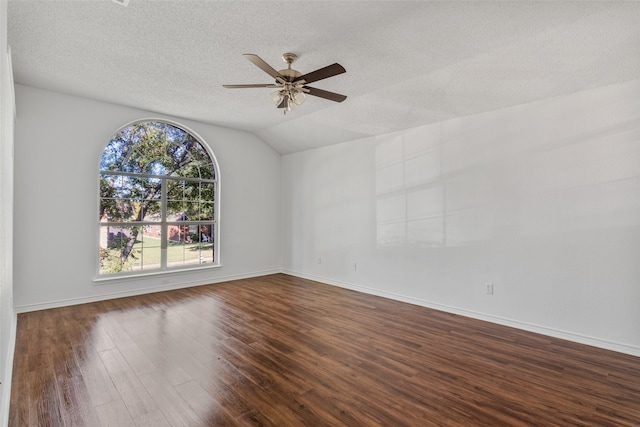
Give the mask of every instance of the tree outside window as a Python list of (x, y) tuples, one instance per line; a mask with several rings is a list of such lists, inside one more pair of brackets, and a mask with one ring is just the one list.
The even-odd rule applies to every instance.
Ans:
[(113, 136), (103, 151), (100, 164), (100, 193), (99, 216), (100, 228), (99, 275), (144, 272), (217, 265), (219, 256), (217, 252), (217, 196), (218, 182), (215, 162), (205, 147), (195, 136), (178, 126), (161, 121), (141, 121), (126, 126)]

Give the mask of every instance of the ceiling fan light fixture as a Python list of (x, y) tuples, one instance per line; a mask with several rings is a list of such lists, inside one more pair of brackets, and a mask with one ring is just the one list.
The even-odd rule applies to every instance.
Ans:
[(303, 104), (306, 99), (306, 96), (302, 91), (298, 90), (294, 90), (293, 93), (293, 103), (298, 106)]
[(290, 101), (289, 97), (285, 94), (284, 93), (279, 104), (277, 104), (277, 108), (280, 109), (284, 109), (286, 115), (286, 111), (290, 111), (291, 110)]
[(280, 105), (283, 99), (283, 95), (282, 90), (277, 90), (279, 91), (275, 91), (270, 94), (270, 97), (272, 101), (276, 106)]

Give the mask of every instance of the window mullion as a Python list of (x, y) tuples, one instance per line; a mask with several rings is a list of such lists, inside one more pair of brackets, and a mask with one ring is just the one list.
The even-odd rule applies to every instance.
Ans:
[(162, 178), (161, 191), (161, 265), (160, 269), (167, 269), (167, 242), (168, 238), (167, 213), (167, 179)]

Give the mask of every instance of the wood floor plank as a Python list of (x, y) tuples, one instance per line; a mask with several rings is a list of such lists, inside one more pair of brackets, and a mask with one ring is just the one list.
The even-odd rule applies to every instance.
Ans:
[(74, 347), (74, 354), (78, 364), (87, 393), (94, 407), (100, 406), (106, 403), (122, 399), (116, 389), (110, 376), (105, 367), (99, 354), (93, 346), (89, 345), (80, 345)]
[(206, 426), (519, 426), (640, 426), (640, 358), (360, 293), (286, 275), (275, 275), (22, 314), (18, 316), (9, 426)]
[(172, 427), (170, 423), (166, 419), (162, 412), (159, 410), (152, 413), (145, 414), (133, 420), (136, 427)]
[(176, 390), (191, 409), (198, 415), (200, 419), (207, 420), (211, 414), (216, 414), (224, 411), (224, 407), (212, 396), (208, 393), (195, 381), (189, 381), (189, 382), (181, 384), (175, 387)]
[(141, 334), (136, 337), (136, 343), (143, 352), (145, 352), (156, 368), (156, 372), (160, 372), (164, 377), (173, 387), (193, 380), (192, 376), (182, 368), (178, 360), (175, 359), (173, 353), (170, 353), (154, 336), (147, 334)]
[(176, 389), (172, 386), (158, 373), (145, 374), (139, 378), (156, 404), (167, 420), (172, 426), (194, 427), (204, 427), (206, 424), (181, 396)]
[(58, 379), (58, 385), (60, 406), (65, 426), (72, 427), (99, 426), (100, 424), (96, 413), (82, 377), (74, 377), (72, 378), (66, 378)]
[(125, 404), (132, 418), (139, 417), (148, 413), (156, 411), (158, 408), (149, 394), (134, 372), (130, 367), (118, 349), (101, 351), (99, 354), (110, 377), (121, 398)]
[(122, 400), (111, 401), (95, 408), (95, 411), (100, 423), (100, 427), (136, 427), (125, 404)]
[(31, 426), (36, 426), (45, 425), (53, 427), (60, 427), (64, 426), (63, 414), (59, 402), (58, 392), (53, 372), (47, 370), (40, 372), (28, 372), (29, 392), (30, 396), (35, 396), (25, 402), (29, 408), (29, 419), (26, 425)]

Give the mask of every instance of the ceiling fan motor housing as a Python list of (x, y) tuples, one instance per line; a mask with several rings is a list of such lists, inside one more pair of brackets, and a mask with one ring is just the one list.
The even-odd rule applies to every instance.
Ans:
[(302, 75), (299, 71), (289, 68), (281, 70), (278, 71), (282, 76), (286, 78), (286, 80), (290, 82), (294, 80), (296, 78)]
[(291, 68), (291, 64), (297, 60), (297, 55), (293, 53), (284, 53), (282, 56), (283, 61), (289, 65), (287, 69), (277, 71), (283, 76), (290, 82), (296, 78), (302, 75), (300, 72)]

